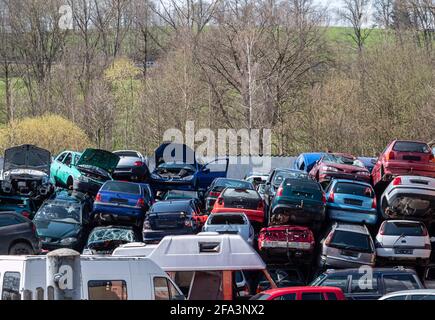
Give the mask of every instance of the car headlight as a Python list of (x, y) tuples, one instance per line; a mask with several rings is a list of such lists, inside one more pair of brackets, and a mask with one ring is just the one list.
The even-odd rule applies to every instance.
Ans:
[(60, 243), (63, 245), (71, 245), (77, 242), (78, 240), (77, 238), (71, 237), (70, 238), (66, 238), (61, 240)]
[(337, 168), (329, 166), (322, 166), (321, 171), (326, 172), (338, 172), (339, 170)]
[(151, 225), (149, 221), (150, 220), (145, 220), (143, 227), (144, 232), (146, 230), (151, 230)]
[(89, 178), (86, 177), (82, 175), (78, 177), (78, 181), (82, 182), (87, 183), (90, 181)]
[(370, 173), (365, 171), (360, 171), (355, 174), (365, 176), (370, 176)]
[(192, 174), (191, 176), (184, 177), (182, 180), (187, 181), (194, 179), (193, 178)]

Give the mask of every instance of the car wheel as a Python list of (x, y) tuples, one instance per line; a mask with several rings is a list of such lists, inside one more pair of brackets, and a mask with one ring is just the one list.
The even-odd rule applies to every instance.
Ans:
[(13, 244), (9, 250), (9, 255), (33, 255), (34, 253), (34, 251), (32, 247), (28, 244), (23, 242), (21, 242)]

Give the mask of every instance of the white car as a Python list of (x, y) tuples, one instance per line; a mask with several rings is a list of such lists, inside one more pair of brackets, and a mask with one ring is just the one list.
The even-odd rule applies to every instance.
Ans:
[(217, 213), (215, 214), (211, 214), (208, 219), (203, 228), (203, 232), (215, 232), (221, 234), (238, 234), (246, 241), (251, 245), (253, 245), (255, 232), (253, 227), (245, 213)]
[(388, 220), (383, 222), (377, 235), (375, 244), (378, 261), (381, 260), (415, 261), (425, 266), (429, 261), (431, 253), (431, 243), (427, 228), (422, 222), (406, 220)]
[(409, 290), (399, 291), (387, 294), (377, 300), (435, 300), (435, 290), (431, 289), (419, 289), (417, 290)]

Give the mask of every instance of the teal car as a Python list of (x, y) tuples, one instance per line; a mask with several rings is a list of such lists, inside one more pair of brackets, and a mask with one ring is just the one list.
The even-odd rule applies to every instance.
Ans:
[(93, 195), (96, 195), (101, 187), (106, 181), (113, 180), (112, 175), (118, 164), (120, 157), (110, 152), (96, 149), (87, 149), (84, 153), (80, 153), (71, 151), (66, 151), (57, 156), (52, 163), (50, 172), (52, 182), (57, 186), (75, 190)]
[(32, 220), (34, 216), (38, 209), (38, 205), (36, 201), (28, 197), (16, 196), (12, 196), (0, 195), (0, 212), (9, 212), (13, 211), (24, 216), (25, 217)]

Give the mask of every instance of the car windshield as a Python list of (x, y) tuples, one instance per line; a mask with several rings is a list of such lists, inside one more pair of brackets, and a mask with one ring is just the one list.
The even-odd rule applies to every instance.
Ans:
[(112, 182), (108, 182), (102, 187), (101, 191), (114, 192), (132, 194), (136, 195), (140, 195), (141, 193), (140, 186), (137, 184), (132, 183), (120, 182), (110, 181)]
[(399, 141), (397, 142), (396, 142), (393, 148), (394, 151), (403, 152), (428, 153), (432, 152), (431, 151), (430, 148), (426, 143), (414, 142), (403, 141)]
[(365, 252), (373, 252), (370, 244), (369, 236), (368, 235), (356, 232), (352, 232), (340, 230), (336, 230), (329, 246), (337, 247), (345, 249), (360, 251)]
[(185, 199), (198, 199), (199, 197), (197, 192), (181, 191), (171, 191), (167, 193), (164, 199), (166, 200)]
[(212, 217), (210, 223), (212, 225), (242, 225), (246, 224), (246, 223), (242, 215), (229, 215), (217, 214)]
[(275, 186), (279, 186), (284, 180), (289, 178), (296, 179), (303, 179), (308, 178), (308, 174), (303, 172), (295, 172), (283, 171), (279, 171), (275, 176), (273, 180), (273, 185)]
[(81, 220), (81, 207), (79, 204), (64, 202), (56, 202), (52, 203), (47, 203), (43, 205), (37, 213), (34, 219), (36, 221), (53, 221), (67, 223), (76, 224), (80, 224)]
[(251, 183), (246, 181), (238, 180), (227, 180), (224, 179), (216, 181), (215, 188), (214, 186), (213, 191), (222, 191), (226, 188), (248, 189), (254, 189)]
[(390, 222), (385, 224), (384, 231), (384, 235), (395, 236), (423, 236), (424, 234), (424, 229), (423, 225), (418, 223), (402, 222)]
[(338, 194), (342, 194), (358, 196), (365, 197), (374, 198), (374, 192), (372, 188), (372, 187), (360, 184), (354, 183), (346, 183), (338, 182), (336, 186), (334, 192)]
[(365, 168), (364, 164), (359, 160), (353, 157), (348, 156), (331, 154), (328, 154), (324, 156), (323, 161), (326, 162), (335, 163), (345, 165), (350, 165), (357, 166), (363, 168)]
[(98, 229), (93, 231), (89, 237), (88, 242), (88, 244), (97, 242), (108, 241), (117, 241), (134, 242), (137, 240), (133, 231), (129, 229), (108, 228), (106, 229)]

